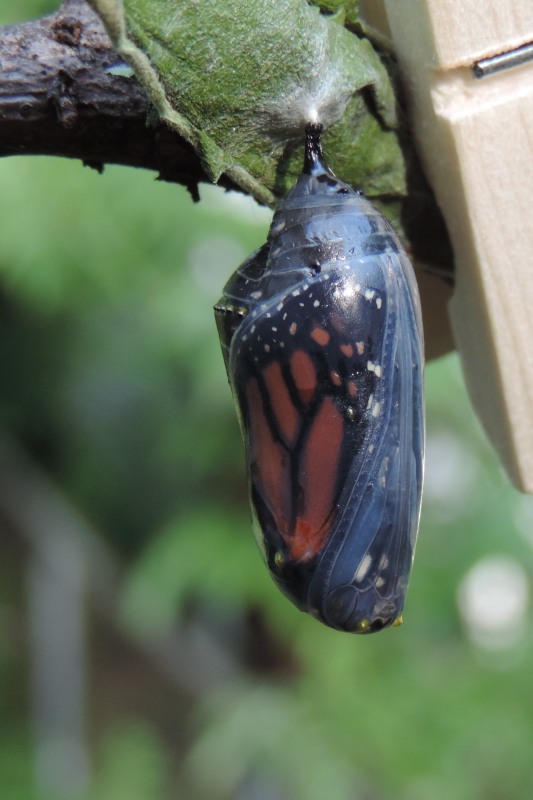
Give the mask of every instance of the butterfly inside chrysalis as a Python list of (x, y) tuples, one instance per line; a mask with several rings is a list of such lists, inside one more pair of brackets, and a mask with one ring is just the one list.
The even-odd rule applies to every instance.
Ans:
[(385, 217), (358, 192), (335, 177), (323, 160), (319, 125), (309, 124), (306, 130), (305, 162), (302, 175), (275, 212), (266, 244), (250, 256), (229, 279), (215, 312), (229, 380), (237, 405), (245, 443), (255, 533), (269, 568), (280, 589), (299, 607), (332, 628), (358, 633), (370, 633), (400, 622), (415, 549), (420, 511), (424, 448), (423, 341), (419, 296), (413, 269), (395, 232)]

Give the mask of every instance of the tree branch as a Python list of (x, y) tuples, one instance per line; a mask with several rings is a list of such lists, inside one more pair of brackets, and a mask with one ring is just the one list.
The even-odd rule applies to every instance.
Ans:
[[(66, 0), (56, 13), (41, 19), (3, 28), (0, 40), (0, 60), (2, 67), (0, 82), (0, 156), (25, 155), (52, 155), (81, 159), (83, 163), (99, 170), (108, 162), (158, 171), (160, 179), (186, 185), (196, 200), (198, 194), (197, 183), (208, 179), (193, 149), (166, 125), (159, 122), (147, 124), (151, 111), (145, 92), (136, 79), (108, 71), (120, 63), (100, 19), (84, 0)], [(223, 186), (232, 187), (231, 182), (222, 180)]]

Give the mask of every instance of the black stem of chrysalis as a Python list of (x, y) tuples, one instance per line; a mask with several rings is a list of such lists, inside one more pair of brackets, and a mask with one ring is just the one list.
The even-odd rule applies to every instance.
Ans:
[(321, 135), (323, 131), (323, 126), (319, 123), (308, 123), (305, 129), (306, 138), (305, 145), (305, 153), (303, 173), (311, 176), (328, 171), (323, 161), (323, 155), (321, 141)]

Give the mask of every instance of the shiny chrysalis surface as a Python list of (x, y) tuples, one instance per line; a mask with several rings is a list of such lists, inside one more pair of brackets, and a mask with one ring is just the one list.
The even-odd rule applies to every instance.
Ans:
[(359, 193), (335, 177), (322, 160), (319, 125), (307, 127), (305, 165), (300, 179), (275, 211), (267, 242), (231, 276), (215, 309), (226, 368), (239, 413), (245, 443), (255, 532), (269, 568), (280, 589), (299, 607), (332, 628), (366, 634), (400, 622), (416, 544), (420, 510), (424, 452), (423, 339), (418, 291), (412, 267), (389, 222)]

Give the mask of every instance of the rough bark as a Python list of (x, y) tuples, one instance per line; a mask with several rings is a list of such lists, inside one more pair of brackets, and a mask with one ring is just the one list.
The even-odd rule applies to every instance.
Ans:
[(160, 179), (183, 184), (196, 196), (198, 182), (207, 179), (192, 148), (167, 126), (157, 122), (149, 123), (150, 107), (144, 91), (135, 78), (112, 73), (108, 69), (120, 63), (99, 18), (83, 0), (66, 0), (56, 13), (44, 18), (3, 28), (0, 40), (0, 62), (3, 68), (0, 83), (0, 155), (53, 155), (80, 159), (85, 164), (100, 170), (108, 163), (127, 165), (158, 171)]

